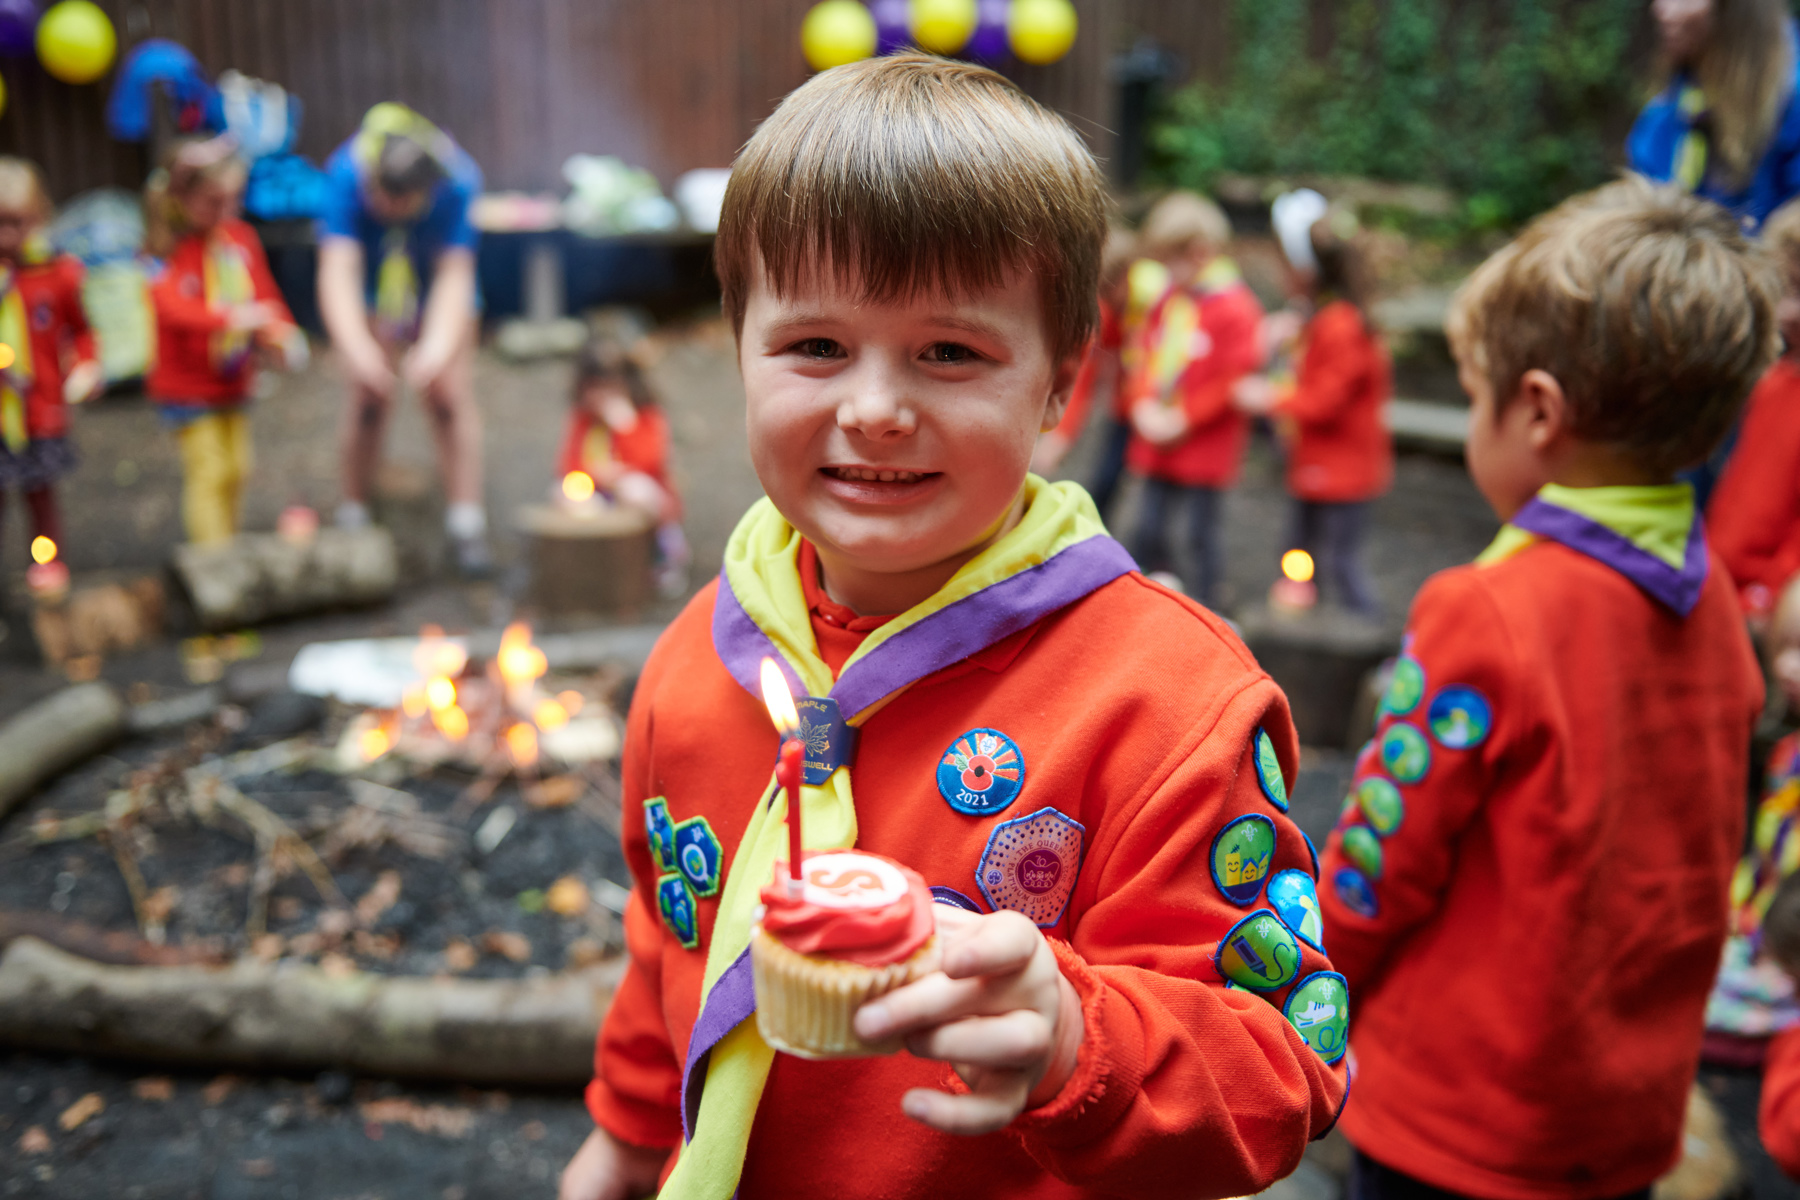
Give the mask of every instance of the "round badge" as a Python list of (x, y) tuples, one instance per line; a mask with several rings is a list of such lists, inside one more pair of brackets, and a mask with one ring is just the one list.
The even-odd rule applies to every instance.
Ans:
[(1333, 888), (1338, 898), (1351, 912), (1363, 917), (1372, 919), (1378, 914), (1379, 906), (1372, 884), (1362, 873), (1350, 868), (1341, 868), (1334, 875)]
[(1379, 753), (1382, 764), (1393, 777), (1401, 783), (1412, 784), (1423, 778), (1429, 770), (1431, 759), (1430, 747), (1423, 733), (1415, 726), (1405, 723), (1391, 724), (1382, 734), (1379, 743)]
[(1308, 943), (1323, 951), (1323, 920), (1315, 886), (1311, 877), (1299, 870), (1289, 869), (1277, 873), (1269, 880), (1267, 894), (1269, 903), (1285, 924)]
[(1025, 763), (1015, 742), (999, 730), (978, 727), (959, 737), (945, 753), (938, 764), (936, 775), (939, 791), (954, 810), (970, 815), (985, 816), (1000, 812), (1012, 804), (1021, 791), (1025, 776)]
[(1384, 838), (1391, 836), (1401, 827), (1404, 816), (1404, 801), (1395, 784), (1384, 778), (1375, 776), (1363, 780), (1352, 794), (1359, 810), (1376, 834)]
[(1250, 814), (1229, 821), (1214, 838), (1211, 849), (1211, 873), (1216, 886), (1226, 899), (1240, 907), (1251, 907), (1262, 889), (1263, 881), (1268, 874), (1276, 844), (1276, 830), (1272, 820), (1260, 815)]
[(1047, 807), (1029, 815), (1002, 822), (993, 829), (976, 871), (978, 886), (993, 909), (1009, 908), (1020, 912), (1042, 928), (1056, 924), (1074, 888), (1079, 871), (1084, 827), (1056, 810)]
[(1380, 712), (1399, 716), (1412, 712), (1423, 699), (1426, 683), (1424, 671), (1418, 661), (1408, 654), (1402, 654), (1395, 662), (1392, 676), (1380, 706)]
[(1433, 699), (1428, 711), (1427, 722), (1433, 735), (1440, 744), (1451, 749), (1468, 749), (1479, 745), (1488, 737), (1492, 722), (1492, 710), (1485, 696), (1476, 689), (1463, 685), (1451, 685), (1440, 690)]
[(1337, 972), (1316, 972), (1301, 980), (1289, 994), (1283, 1009), (1284, 1015), (1318, 1056), (1327, 1064), (1335, 1064), (1347, 1050), (1348, 992), (1346, 981)]
[(1254, 755), (1258, 781), (1262, 791), (1271, 804), (1285, 814), (1289, 809), (1289, 796), (1272, 740), (1262, 728), (1258, 727), (1253, 739)]
[(1368, 826), (1359, 824), (1350, 827), (1344, 831), (1341, 842), (1342, 851), (1345, 857), (1372, 881), (1382, 877), (1384, 852), (1380, 841)]
[(1251, 913), (1229, 930), (1221, 941), (1213, 962), (1222, 977), (1255, 991), (1269, 991), (1284, 986), (1296, 976), (1302, 950), (1294, 935), (1273, 912), (1265, 909)]

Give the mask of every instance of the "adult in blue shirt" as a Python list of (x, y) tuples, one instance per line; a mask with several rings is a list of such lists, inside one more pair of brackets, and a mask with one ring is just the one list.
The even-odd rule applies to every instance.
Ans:
[(403, 379), (427, 404), (448, 502), (445, 522), (461, 571), (472, 576), (491, 571), (482, 498), (482, 434), (471, 383), (478, 311), (475, 277), (478, 234), (469, 221), (470, 203), (483, 184), (478, 166), (453, 140), (425, 118), (400, 104), (382, 103), (369, 110), (358, 132), (334, 152), (326, 162), (327, 202), (319, 226), (318, 294), (323, 321), (350, 377), (351, 395), (342, 439), (343, 499), (337, 515), (340, 526), (367, 525), (370, 493), (398, 383)]

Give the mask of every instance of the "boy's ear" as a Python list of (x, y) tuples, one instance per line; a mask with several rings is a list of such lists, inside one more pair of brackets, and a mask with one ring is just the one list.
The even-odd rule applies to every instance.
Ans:
[(1532, 448), (1542, 453), (1548, 450), (1571, 429), (1571, 415), (1566, 395), (1559, 381), (1547, 371), (1534, 368), (1522, 375), (1513, 403), (1526, 409), (1528, 434)]
[(1050, 432), (1059, 425), (1072, 395), (1073, 387), (1085, 357), (1086, 347), (1059, 360), (1052, 379), (1051, 387), (1039, 432)]

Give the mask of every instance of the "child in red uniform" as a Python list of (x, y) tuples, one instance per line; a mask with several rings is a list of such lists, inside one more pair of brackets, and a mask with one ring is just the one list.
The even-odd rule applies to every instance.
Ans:
[(1691, 490), (1673, 476), (1713, 447), (1775, 351), (1776, 271), (1726, 214), (1709, 203), (1633, 180), (1578, 198), (1541, 219), (1470, 278), (1451, 310), (1452, 345), (1472, 404), (1468, 461), (1475, 483), (1507, 525), (1476, 564), (1438, 574), (1419, 593), (1374, 741), (1359, 761), (1350, 803), (1323, 856), (1326, 941), (1359, 1001), (1352, 1038), (1357, 1093), (1343, 1126), (1359, 1152), (1352, 1197), (1443, 1195), (1580, 1200), (1639, 1195), (1678, 1158), (1686, 1099), (1699, 1058), (1704, 1005), (1726, 931), (1728, 885), (1742, 844), (1748, 744), (1763, 692), (1729, 578), (1709, 551)]
[[(1800, 1025), (1794, 1025), (1775, 1037), (1769, 1047), (1764, 1066), (1759, 1117), (1759, 1132), (1765, 1149), (1787, 1175), (1800, 1180)], [(1761, 935), (1764, 949), (1790, 977), (1800, 978), (1800, 875), (1789, 875), (1775, 892), (1762, 921)]]
[(150, 397), (176, 432), (183, 466), (183, 518), (189, 542), (226, 541), (237, 532), (242, 488), (253, 463), (247, 410), (255, 374), (254, 350), (274, 350), (296, 367), (306, 346), (272, 278), (257, 234), (236, 216), (246, 173), (228, 136), (179, 146), (166, 169), (154, 175), (146, 193), (147, 245), (164, 263), (150, 290), (158, 325), (158, 356), (146, 383)]
[(1231, 236), (1230, 224), (1215, 204), (1193, 193), (1176, 192), (1160, 201), (1147, 217), (1141, 234), (1147, 250), (1167, 263), (1172, 285), (1150, 313), (1142, 332), (1127, 393), (1134, 433), (1127, 455), (1128, 466), (1145, 479), (1142, 508), (1131, 551), (1145, 571), (1166, 571), (1172, 564), (1167, 541), (1172, 508), (1185, 502), (1194, 573), (1188, 582), (1190, 594), (1216, 608), (1224, 575), (1221, 517), (1224, 492), (1235, 483), (1246, 445), (1249, 424), (1232, 402), (1237, 382), (1262, 362), (1259, 327), (1263, 311), (1231, 260), (1221, 255)]
[(638, 362), (618, 342), (602, 339), (589, 343), (577, 364), (571, 412), (558, 467), (559, 478), (577, 472), (587, 475), (595, 488), (615, 502), (642, 511), (656, 523), (658, 590), (669, 596), (684, 593), (691, 554), (681, 526), (681, 503), (669, 475), (670, 434), (667, 420)]
[(1764, 622), (1787, 581), (1800, 572), (1800, 201), (1792, 201), (1778, 209), (1765, 224), (1762, 238), (1784, 271), (1784, 293), (1777, 312), (1786, 350), (1763, 377), (1749, 400), (1740, 435), (1707, 509), (1708, 535), (1735, 582), (1745, 611), (1755, 625)]
[[(664, 1199), (795, 1196), (1071, 1197), (1104, 1194), (1241, 1196), (1287, 1174), (1339, 1111), (1347, 995), (1321, 950), (1311, 851), (1284, 812), (1297, 746), (1284, 698), (1221, 620), (1138, 576), (1080, 488), (1027, 474), (1035, 438), (1059, 420), (1092, 327), (1105, 191), (1093, 159), (1065, 124), (988, 69), (904, 53), (825, 71), (785, 100), (737, 158), (721, 221), (716, 257), (745, 383), (751, 456), (766, 491), (732, 536), (720, 582), (704, 589), (663, 635), (634, 692), (624, 760), (625, 848), (636, 883), (624, 917), (630, 961), (602, 1028), (588, 1104), (599, 1126), (564, 1173), (564, 1200), (598, 1200), (660, 1188)], [(816, 1062), (771, 1052), (756, 1031), (746, 949), (750, 914), (784, 844), (786, 803), (770, 786), (778, 739), (757, 691), (766, 656), (809, 695), (804, 833), (809, 849), (855, 845), (920, 870), (934, 886), (945, 967), (860, 1009), (859, 1036), (904, 1038), (907, 1054)], [(1009, 768), (971, 773), (962, 745)]]
[(36, 166), (22, 159), (0, 157), (0, 343), (6, 346), (7, 365), (0, 369), (0, 517), (8, 489), (22, 492), (29, 511), (32, 537), (64, 541), (53, 488), (56, 480), (74, 468), (77, 459), (68, 441), (67, 405), (89, 399), (104, 383), (81, 301), (82, 268), (76, 259), (49, 255), (41, 233), (50, 216), (50, 202)]
[(1318, 219), (1306, 232), (1306, 254), (1290, 264), (1297, 293), (1311, 313), (1300, 334), (1299, 371), (1291, 389), (1280, 389), (1261, 376), (1248, 376), (1236, 391), (1240, 406), (1250, 413), (1274, 413), (1287, 438), (1287, 487), (1294, 502), (1287, 547), (1307, 550), (1345, 608), (1374, 618), (1380, 615), (1379, 599), (1362, 557), (1370, 504), (1391, 485), (1394, 453), (1382, 413), (1391, 393), (1390, 357), (1368, 321), (1365, 268), (1350, 214), (1339, 211)]

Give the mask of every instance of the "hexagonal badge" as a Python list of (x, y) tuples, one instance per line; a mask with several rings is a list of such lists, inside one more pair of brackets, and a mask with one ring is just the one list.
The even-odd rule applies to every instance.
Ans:
[(1008, 908), (1021, 912), (1042, 928), (1052, 926), (1059, 920), (1078, 878), (1085, 829), (1080, 823), (1049, 807), (1000, 823), (993, 829), (976, 871), (978, 887), (994, 909)]
[(659, 877), (656, 892), (659, 911), (664, 923), (686, 949), (695, 949), (699, 946), (698, 918), (696, 902), (686, 881), (680, 874), (670, 873)]
[(674, 825), (669, 814), (665, 797), (647, 798), (643, 803), (645, 817), (646, 833), (653, 862), (659, 874), (676, 870), (676, 863), (674, 839)]
[(722, 872), (722, 848), (705, 817), (698, 816), (679, 823), (673, 829), (674, 859), (676, 867), (698, 897), (711, 897), (719, 891)]

